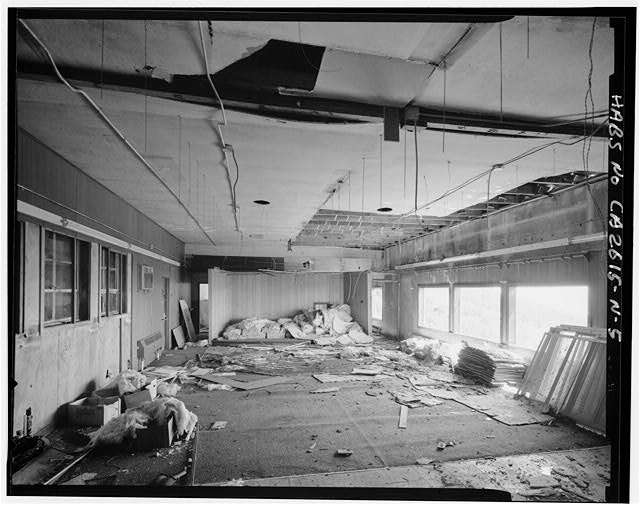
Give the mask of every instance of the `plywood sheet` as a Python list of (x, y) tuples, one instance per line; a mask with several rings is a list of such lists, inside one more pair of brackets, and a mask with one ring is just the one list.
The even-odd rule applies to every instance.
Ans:
[(196, 341), (197, 337), (195, 331), (191, 317), (189, 307), (186, 301), (180, 298), (179, 303), (180, 309), (187, 329), (187, 333), (190, 341)]

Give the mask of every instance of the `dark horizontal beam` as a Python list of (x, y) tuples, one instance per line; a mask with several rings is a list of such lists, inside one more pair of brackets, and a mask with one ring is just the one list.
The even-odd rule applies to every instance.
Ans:
[[(243, 112), (250, 112), (274, 118), (326, 123), (346, 123), (369, 122), (373, 120), (384, 120), (384, 106), (360, 102), (307, 96), (282, 95), (275, 89), (262, 89), (254, 87), (240, 86), (235, 82), (217, 80), (214, 74), (213, 80), (226, 108)], [(108, 72), (76, 66), (60, 66), (59, 70), (63, 76), (78, 86), (100, 88), (159, 97), (171, 100), (215, 107), (219, 107), (205, 76), (174, 76), (173, 82), (151, 77), (146, 79), (143, 75)], [(464, 134), (499, 136), (522, 138), (532, 133), (547, 135), (562, 135), (575, 136), (584, 134), (584, 127), (582, 123), (554, 125), (527, 118), (507, 117), (500, 119), (499, 115), (449, 109), (444, 120), (442, 110), (420, 107), (417, 126), (442, 130), (443, 123), (447, 131)], [(50, 64), (19, 61), (17, 67), (19, 78), (46, 81), (55, 81)], [(596, 135), (607, 135), (605, 129), (601, 129)], [(401, 123), (404, 124), (404, 114), (401, 110)]]

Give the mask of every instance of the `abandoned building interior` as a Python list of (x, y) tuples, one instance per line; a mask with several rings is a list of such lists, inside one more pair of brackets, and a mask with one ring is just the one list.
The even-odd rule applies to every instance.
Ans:
[(11, 484), (17, 486), (249, 487), (444, 488), (503, 492), (513, 500), (603, 501), (610, 478), (610, 446), (606, 431), (606, 214), (608, 189), (609, 76), (614, 72), (614, 30), (608, 17), (476, 14), (392, 19), (235, 19), (187, 10), (174, 18), (143, 11), (122, 11), (82, 17), (36, 16), (24, 9), (15, 20), (15, 203), (11, 425)]

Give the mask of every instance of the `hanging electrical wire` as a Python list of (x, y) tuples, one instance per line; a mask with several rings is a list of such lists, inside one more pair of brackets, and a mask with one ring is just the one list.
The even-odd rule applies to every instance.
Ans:
[(103, 18), (102, 23), (101, 46), (101, 66), (100, 89), (100, 96), (101, 102), (103, 99), (104, 76), (104, 41), (105, 25), (105, 21)]
[(529, 59), (530, 51), (529, 52), (530, 44), (530, 19), (528, 15), (527, 17), (527, 59)]
[(405, 123), (404, 128), (404, 162), (403, 183), (403, 199), (406, 199), (406, 185), (407, 165), (406, 166), (407, 159), (407, 128)]
[(499, 45), (500, 67), (500, 123), (503, 119), (503, 60), (502, 37), (502, 23), (499, 23)]
[[(449, 190), (437, 198), (420, 206), (417, 210), (421, 210), (434, 204), (450, 195), (459, 191), (464, 188), (488, 175), (496, 166), (500, 166), (504, 167), (529, 156), (555, 145), (562, 145), (569, 146), (574, 145), (585, 140), (582, 135), (577, 137), (573, 137), (570, 141), (556, 140), (543, 145), (531, 148), (520, 154), (500, 163), (496, 163), (490, 168), (466, 180), (460, 184)], [(604, 122), (589, 135), (595, 136), (601, 128), (602, 128), (608, 123)], [(398, 220), (415, 214), (414, 210), (401, 215)]]
[(380, 174), (379, 183), (380, 181), (379, 188), (379, 209), (383, 208), (382, 207), (382, 157), (383, 137), (384, 136), (380, 135), (380, 153), (379, 162)]
[(361, 212), (364, 212), (364, 207), (365, 187), (365, 159), (363, 156), (362, 161), (362, 203)]
[(74, 93), (81, 95), (94, 109), (105, 122), (116, 134), (121, 140), (133, 153), (162, 185), (173, 197), (187, 214), (194, 222), (198, 228), (213, 245), (216, 245), (211, 236), (207, 233), (198, 220), (181, 200), (175, 192), (156, 170), (131, 143), (102, 110), (86, 92), (71, 85), (61, 74), (49, 50), (28, 25), (28, 24), (19, 18), (20, 23), (46, 55), (58, 79), (69, 89)]
[(588, 97), (590, 98), (591, 108), (591, 129), (593, 132), (594, 120), (594, 111), (595, 109), (592, 92), (593, 59), (592, 55), (595, 29), (597, 19), (595, 16), (592, 23), (591, 32), (588, 52), (589, 58), (589, 69), (587, 83), (587, 89), (584, 102), (585, 109), (584, 114), (584, 125), (585, 139), (583, 143), (583, 168), (587, 175), (587, 179), (586, 184), (587, 190), (593, 201), (597, 211), (602, 227), (603, 231), (607, 230), (606, 222), (599, 205), (595, 197), (592, 192), (588, 176), (589, 168), (589, 159), (591, 147), (592, 134), (586, 139), (588, 109), (587, 102)]
[(445, 153), (445, 134), (446, 112), (446, 84), (447, 68), (446, 61), (443, 61), (443, 108), (442, 131), (442, 152)]
[(418, 169), (419, 164), (418, 161), (418, 155), (417, 132), (417, 120), (414, 120), (414, 134), (415, 156), (415, 184), (414, 207), (414, 212), (418, 213), (417, 212), (418, 208), (417, 202), (418, 198), (418, 176), (419, 178)]
[[(232, 205), (236, 232), (241, 233), (238, 222), (237, 211), (237, 204), (235, 190), (232, 184), (229, 168), (228, 150), (233, 151), (233, 146), (225, 143), (222, 131), (222, 127), (227, 125), (226, 114), (223, 103), (211, 79), (206, 48), (202, 26), (202, 22), (198, 20), (198, 25), (207, 79), (220, 106), (223, 122), (216, 122), (217, 131), (221, 142), (221, 146), (224, 156), (228, 182), (232, 200)], [(239, 176), (239, 169), (234, 157), (234, 162), (236, 163), (237, 177)]]

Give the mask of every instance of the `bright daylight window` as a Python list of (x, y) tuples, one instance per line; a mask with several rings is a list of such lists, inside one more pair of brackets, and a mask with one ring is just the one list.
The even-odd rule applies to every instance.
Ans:
[(383, 293), (382, 294), (383, 287), (373, 287), (372, 290), (372, 318), (378, 320), (382, 320), (382, 303)]
[(500, 335), (501, 305), (500, 301), (501, 293), (501, 286), (475, 286), (473, 287), (462, 287), (458, 288), (459, 303), (459, 333), (473, 337), (500, 343)]
[(563, 324), (581, 326), (588, 326), (588, 286), (516, 286), (515, 291), (515, 345), (531, 349), (537, 348), (545, 332), (552, 326)]
[(444, 331), (449, 331), (449, 287), (419, 287), (419, 326), (423, 327), (436, 329)]

